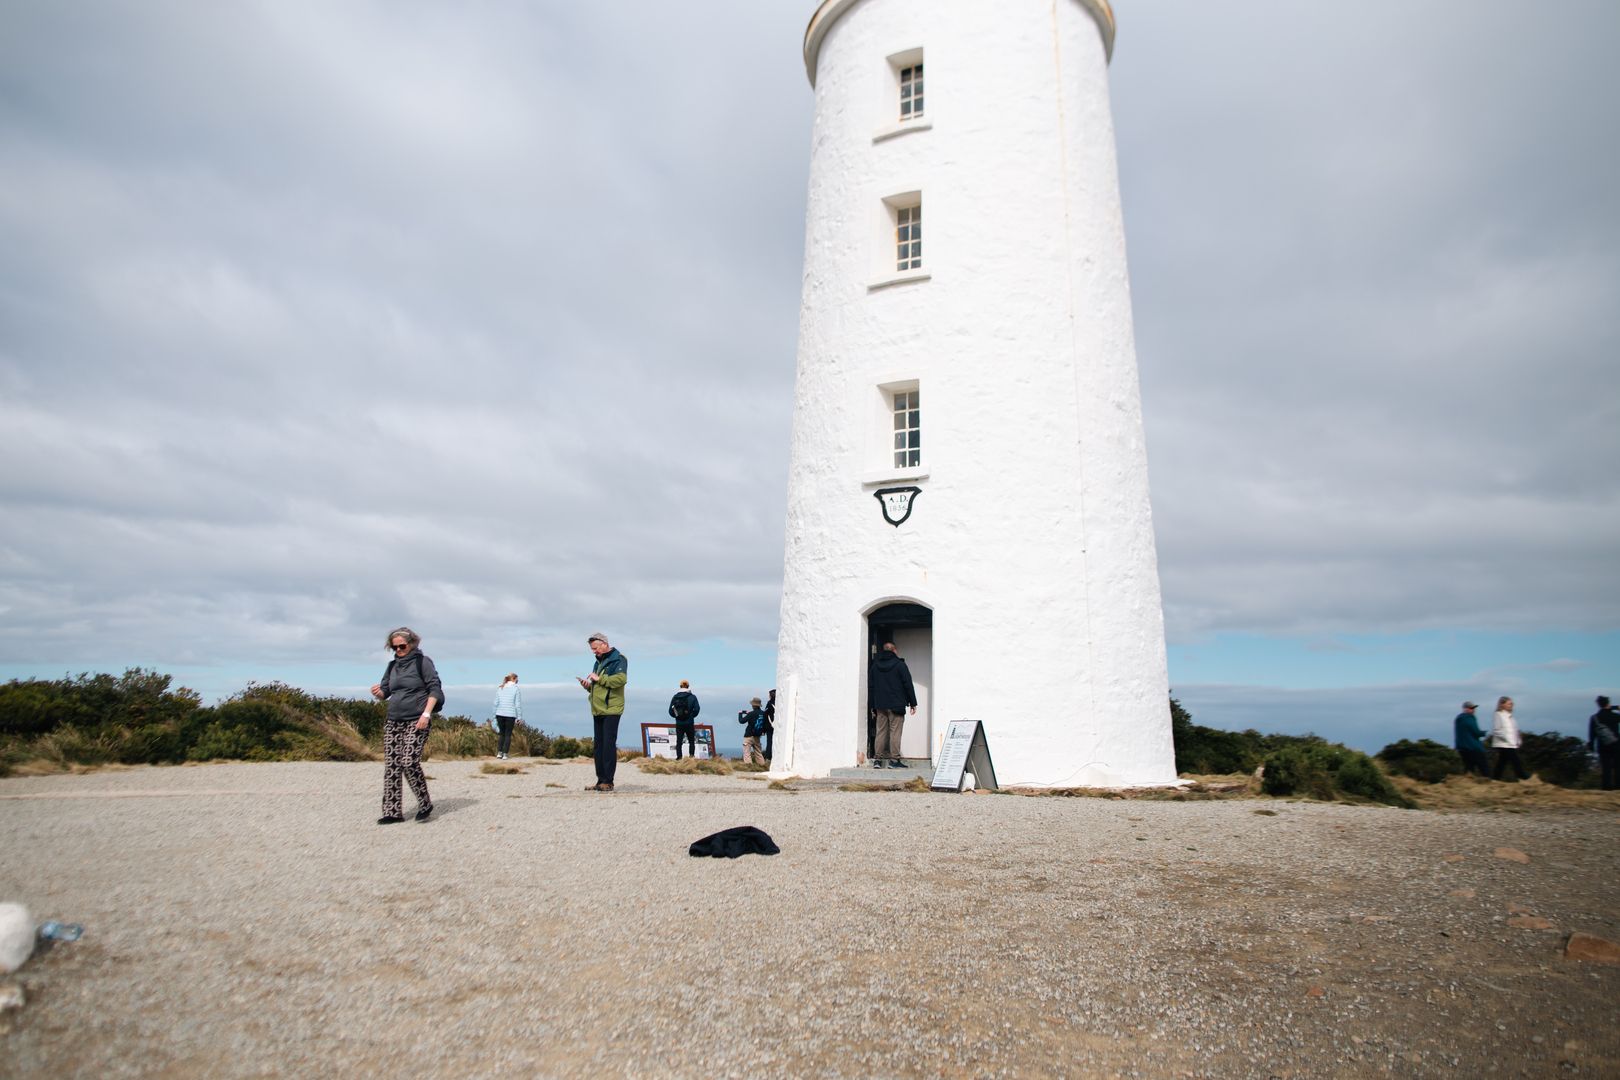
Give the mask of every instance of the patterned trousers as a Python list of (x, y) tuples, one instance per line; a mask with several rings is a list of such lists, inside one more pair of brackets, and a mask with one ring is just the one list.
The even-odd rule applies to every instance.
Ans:
[(417, 730), (415, 720), (403, 722), (385, 721), (384, 746), (385, 769), (382, 808), (384, 816), (402, 817), (402, 777), (407, 780), (417, 801), (419, 810), (429, 809), (432, 805), (421, 764), (421, 755), (429, 734), (427, 729)]

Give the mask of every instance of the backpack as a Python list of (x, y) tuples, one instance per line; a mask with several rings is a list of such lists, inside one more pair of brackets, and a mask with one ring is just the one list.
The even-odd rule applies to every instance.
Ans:
[(673, 707), (675, 719), (679, 722), (686, 722), (692, 718), (691, 704), (692, 696), (688, 693), (677, 694)]
[[(422, 674), (422, 655), (419, 650), (413, 650), (409, 658), (415, 662), (417, 678), (425, 684), (425, 679)], [(432, 713), (436, 715), (442, 712), (445, 704), (441, 681), (441, 696), (433, 705)], [(398, 662), (397, 659), (390, 661), (387, 673), (391, 683), (391, 676)]]
[(1598, 745), (1605, 747), (1612, 747), (1620, 744), (1620, 716), (1611, 710), (1605, 709), (1595, 723)]

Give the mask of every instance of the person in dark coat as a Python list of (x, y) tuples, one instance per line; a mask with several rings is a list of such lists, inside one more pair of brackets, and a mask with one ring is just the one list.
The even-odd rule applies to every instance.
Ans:
[(917, 703), (913, 681), (906, 663), (896, 652), (893, 642), (886, 642), (871, 662), (869, 669), (868, 704), (875, 714), (875, 733), (872, 762), (874, 768), (890, 767), (904, 768), (900, 759), (903, 725), (907, 707), (914, 716)]
[(765, 740), (763, 753), (767, 762), (771, 761), (773, 755), (774, 725), (776, 698), (777, 691), (773, 688), (769, 692), (764, 708), (765, 716), (765, 724), (764, 728)]
[(700, 704), (696, 696), (690, 690), (689, 680), (680, 680), (678, 692), (672, 697), (669, 707), (669, 714), (675, 721), (676, 727), (675, 748), (677, 761), (682, 758), (682, 742), (686, 742), (689, 754), (695, 758), (695, 720), (700, 712)]
[(1480, 727), (1475, 714), (1477, 704), (1467, 700), (1454, 721), (1455, 746), (1464, 764), (1465, 772), (1474, 773), (1482, 777), (1489, 777), (1488, 759), (1483, 740), (1485, 733)]
[(1620, 714), (1611, 704), (1608, 696), (1597, 696), (1596, 701), (1599, 711), (1590, 717), (1589, 728), (1589, 750), (1595, 751), (1599, 757), (1601, 776), (1601, 786), (1603, 790), (1615, 790), (1620, 787)]

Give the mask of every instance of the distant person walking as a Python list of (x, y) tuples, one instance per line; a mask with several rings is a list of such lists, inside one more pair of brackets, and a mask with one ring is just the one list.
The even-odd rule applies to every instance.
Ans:
[(761, 699), (755, 697), (750, 700), (750, 709), (738, 712), (738, 722), (744, 726), (744, 764), (767, 764), (761, 745), (766, 721), (765, 713), (761, 707)]
[(493, 707), (499, 732), (497, 759), (508, 759), (512, 733), (516, 724), (522, 720), (521, 694), (518, 686), (519, 676), (515, 673), (511, 673), (506, 676), (496, 693)]
[(1479, 725), (1475, 712), (1478, 706), (1469, 700), (1462, 704), (1462, 711), (1455, 718), (1454, 725), (1456, 749), (1462, 759), (1466, 773), (1476, 774), (1481, 777), (1489, 777), (1486, 749), (1483, 741), (1485, 733)]
[(1510, 697), (1504, 696), (1499, 699), (1489, 742), (1496, 753), (1492, 775), (1493, 779), (1500, 780), (1506, 766), (1511, 763), (1518, 780), (1528, 779), (1529, 775), (1520, 758), (1519, 749), (1522, 743), (1522, 737), (1513, 714), (1514, 702)]
[(907, 707), (914, 716), (917, 703), (913, 681), (905, 661), (898, 655), (892, 642), (886, 642), (871, 662), (869, 669), (868, 704), (874, 712), (874, 732), (872, 763), (874, 768), (890, 767), (902, 769), (901, 744), (904, 720)]
[(409, 783), (418, 805), (416, 821), (425, 821), (434, 810), (420, 761), (428, 737), (432, 714), (442, 709), (444, 698), (440, 677), (432, 660), (419, 651), (420, 636), (408, 627), (400, 627), (387, 634), (386, 643), (393, 656), (379, 683), (370, 688), (374, 697), (388, 702), (384, 731), (384, 780), (381, 825), (402, 822), (402, 779)]
[(585, 789), (603, 792), (613, 792), (617, 761), (617, 735), (624, 708), (624, 689), (627, 682), (627, 659), (616, 649), (611, 646), (604, 634), (597, 632), (588, 636), (588, 644), (596, 660), (591, 675), (578, 678), (579, 685), (588, 693), (593, 720), (594, 753), (597, 782)]
[(689, 755), (696, 759), (695, 742), (695, 720), (700, 712), (700, 703), (696, 695), (691, 692), (689, 680), (681, 680), (676, 694), (672, 697), (669, 707), (669, 715), (675, 720), (676, 730), (675, 744), (676, 760), (682, 760), (682, 742), (686, 743)]
[(1596, 752), (1599, 758), (1602, 790), (1615, 790), (1620, 787), (1620, 713), (1612, 706), (1608, 696), (1598, 696), (1595, 701), (1599, 711), (1591, 716), (1589, 724), (1589, 749)]

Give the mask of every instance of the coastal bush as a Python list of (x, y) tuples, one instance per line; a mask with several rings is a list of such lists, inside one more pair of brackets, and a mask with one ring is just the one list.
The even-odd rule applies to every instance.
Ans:
[(1546, 782), (1566, 787), (1597, 787), (1600, 777), (1593, 767), (1593, 756), (1588, 752), (1586, 741), (1577, 737), (1560, 735), (1554, 732), (1536, 733), (1525, 732), (1523, 736), (1520, 755), (1526, 769)]
[(1376, 759), (1390, 774), (1404, 776), (1427, 783), (1441, 782), (1448, 776), (1463, 773), (1461, 757), (1450, 747), (1430, 739), (1403, 740), (1385, 746), (1376, 754)]
[(1177, 773), (1214, 774), (1251, 773), (1261, 762), (1263, 757), (1259, 733), (1251, 730), (1240, 733), (1223, 731), (1194, 724), (1190, 715), (1173, 695), (1169, 700)]
[(1270, 795), (1297, 795), (1329, 801), (1348, 796), (1401, 807), (1413, 805), (1397, 791), (1377, 764), (1365, 754), (1314, 736), (1265, 736), (1272, 748), (1265, 758), (1261, 790)]

